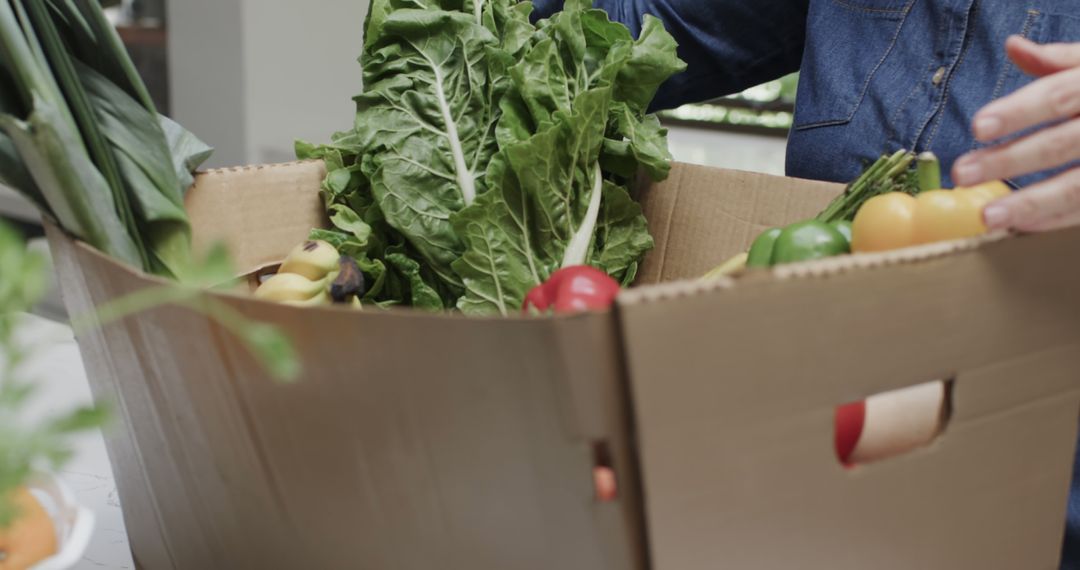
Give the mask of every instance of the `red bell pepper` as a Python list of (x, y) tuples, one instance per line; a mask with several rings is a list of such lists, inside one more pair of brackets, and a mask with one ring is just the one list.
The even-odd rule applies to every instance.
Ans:
[(523, 309), (526, 312), (537, 311), (544, 312), (553, 311), (557, 314), (564, 314), (591, 311), (600, 311), (609, 309), (620, 291), (620, 285), (603, 271), (589, 266), (574, 266), (558, 270), (544, 283), (534, 288), (526, 297)]
[[(523, 309), (526, 313), (534, 311), (545, 312), (553, 311), (557, 314), (564, 314), (609, 309), (620, 291), (620, 285), (606, 273), (590, 266), (573, 266), (556, 271), (547, 281), (533, 289), (526, 297)], [(598, 466), (593, 469), (593, 481), (596, 499), (600, 502), (612, 502), (618, 499), (618, 486), (614, 469), (604, 466)]]
[(854, 466), (850, 460), (856, 448), (864, 428), (866, 412), (865, 401), (861, 401), (837, 407), (835, 414), (835, 446), (837, 455), (841, 463), (848, 467)]

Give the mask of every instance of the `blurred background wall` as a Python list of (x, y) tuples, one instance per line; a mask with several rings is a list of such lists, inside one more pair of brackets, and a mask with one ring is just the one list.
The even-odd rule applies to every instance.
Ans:
[(362, 88), (358, 60), (362, 45), (362, 30), (368, 2), (351, 0), (176, 0), (168, 2), (170, 86), (173, 117), (217, 148), (211, 167), (286, 161), (293, 158), (293, 141), (298, 138), (314, 141), (327, 141), (332, 133), (351, 126), (354, 106), (350, 98)]
[[(274, 162), (292, 159), (293, 139), (326, 141), (332, 133), (350, 126), (353, 107), (350, 98), (361, 88), (360, 69), (356, 60), (362, 47), (362, 27), (368, 2), (361, 0), (177, 0), (167, 3), (171, 97), (174, 117), (220, 149), (213, 162), (214, 166)], [(713, 122), (697, 120), (671, 126), (671, 147), (679, 161), (782, 174), (785, 142), (783, 130), (752, 132), (723, 130)], [(776, 88), (761, 95), (777, 96)]]

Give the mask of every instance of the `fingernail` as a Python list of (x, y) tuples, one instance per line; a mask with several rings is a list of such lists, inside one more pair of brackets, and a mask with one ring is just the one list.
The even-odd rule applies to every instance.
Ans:
[(970, 184), (982, 179), (983, 173), (983, 168), (975, 158), (965, 158), (958, 162), (956, 166), (955, 176), (960, 184)]
[(992, 230), (997, 229), (1002, 229), (1006, 228), (1009, 222), (1009, 212), (1006, 207), (999, 205), (988, 205), (984, 211), (984, 221), (988, 228)]
[(992, 116), (983, 117), (977, 118), (974, 124), (975, 134), (977, 138), (985, 140), (997, 138), (1001, 133), (1003, 129), (1003, 123), (999, 118)]

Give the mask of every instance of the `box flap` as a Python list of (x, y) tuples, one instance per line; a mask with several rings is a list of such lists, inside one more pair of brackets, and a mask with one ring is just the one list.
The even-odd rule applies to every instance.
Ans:
[[(793, 266), (782, 279), (765, 273), (748, 282), (727, 281), (714, 286), (676, 284), (632, 292), (619, 299), (632, 389), (654, 566), (662, 570), (720, 565), (736, 568), (1052, 568), (1056, 563), (1075, 441), (1080, 378), (1080, 265), (1059, 262), (1080, 258), (1080, 229), (1043, 235), (938, 246), (917, 252)], [(847, 473), (839, 466), (832, 449), (833, 407), (885, 391), (945, 378), (956, 378), (955, 417), (944, 437), (929, 449)]]
[[(115, 402), (124, 434), (109, 441), (118, 478), (137, 559), (174, 569), (295, 568), (478, 568), (642, 570), (645, 566), (644, 536), (618, 337), (610, 313), (559, 319), (469, 319), (400, 311), (294, 308), (216, 292), (212, 296), (248, 316), (288, 332), (305, 370), (300, 382), (287, 386), (276, 384), (228, 329), (202, 314), (172, 306), (145, 311), (79, 339), (95, 393)], [(79, 315), (106, 301), (163, 282), (126, 267), (54, 230), (49, 235), (60, 268), (70, 312)], [(605, 444), (623, 491), (615, 502), (597, 503), (592, 480), (596, 445)], [(211, 185), (222, 194), (254, 196), (261, 192), (231, 179)], [(250, 228), (252, 238), (279, 230), (262, 225)], [(256, 239), (246, 252), (273, 252)], [(260, 178), (247, 170), (237, 174), (250, 183)]]
[(319, 189), (326, 174), (325, 166), (322, 161), (305, 161), (282, 164), (213, 170), (200, 173), (184, 200), (193, 228), (193, 248), (198, 253), (203, 253), (220, 240), (226, 244), (240, 274), (246, 274), (268, 265), (280, 262), (287, 253), (307, 238), (312, 228), (327, 227), (327, 220)]
[(700, 277), (736, 254), (746, 250), (762, 230), (815, 216), (844, 188), (840, 185), (786, 178), (748, 172), (723, 170), (687, 164), (676, 164), (667, 180), (660, 183), (652, 183), (643, 178), (638, 193), (656, 246), (643, 263), (638, 280), (639, 285)]

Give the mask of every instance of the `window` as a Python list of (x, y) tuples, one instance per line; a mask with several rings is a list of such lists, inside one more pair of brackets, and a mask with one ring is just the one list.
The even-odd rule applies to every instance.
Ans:
[(689, 105), (660, 113), (661, 118), (667, 125), (684, 126), (785, 137), (792, 125), (798, 80), (798, 74), (794, 74), (747, 90), (739, 94), (704, 103)]

